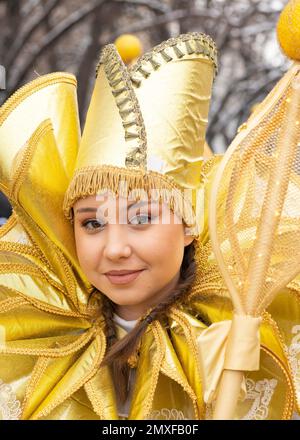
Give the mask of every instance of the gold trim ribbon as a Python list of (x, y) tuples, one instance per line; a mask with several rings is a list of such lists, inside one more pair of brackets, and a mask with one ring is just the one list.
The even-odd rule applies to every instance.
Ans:
[[(247, 371), (255, 371), (259, 369), (260, 359), (260, 337), (259, 328), (262, 320), (261, 317), (255, 317), (248, 315), (240, 315), (234, 314), (232, 320), (225, 320), (213, 324), (203, 331), (198, 339), (198, 348), (203, 381), (204, 399), (205, 403), (210, 403), (216, 398), (218, 386), (224, 369), (230, 370)], [(245, 378), (243, 378), (239, 399), (243, 400), (246, 395), (246, 389)]]

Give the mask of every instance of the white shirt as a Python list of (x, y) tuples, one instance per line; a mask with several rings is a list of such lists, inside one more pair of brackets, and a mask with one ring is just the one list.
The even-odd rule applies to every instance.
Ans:
[(134, 327), (138, 320), (134, 320), (128, 321), (120, 317), (116, 314), (114, 312), (113, 317), (113, 319), (115, 322), (117, 324), (127, 332), (131, 331)]
[[(128, 417), (129, 411), (130, 410), (131, 396), (136, 375), (136, 369), (131, 368), (130, 370), (129, 381), (129, 391), (128, 396), (124, 404), (121, 404), (121, 402), (117, 401), (118, 415), (121, 417)], [(116, 314), (114, 312), (113, 319), (116, 324), (117, 324), (128, 333), (129, 332), (133, 329), (138, 320), (132, 320), (128, 321), (122, 318)]]

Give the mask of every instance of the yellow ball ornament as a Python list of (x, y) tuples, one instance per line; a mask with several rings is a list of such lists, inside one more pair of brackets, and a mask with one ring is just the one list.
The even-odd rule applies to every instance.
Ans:
[(142, 45), (140, 41), (135, 35), (127, 34), (123, 34), (116, 39), (114, 43), (124, 63), (128, 64), (129, 63), (142, 54)]
[(300, 0), (290, 0), (281, 13), (278, 21), (277, 28), (277, 35), (280, 45), (286, 56), (293, 60), (300, 61)]

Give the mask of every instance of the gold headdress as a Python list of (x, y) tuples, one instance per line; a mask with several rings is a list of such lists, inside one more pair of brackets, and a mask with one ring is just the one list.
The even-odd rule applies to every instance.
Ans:
[(134, 65), (127, 69), (113, 45), (109, 45), (104, 48), (97, 70), (96, 82), (87, 116), (85, 127), (79, 151), (74, 175), (65, 196), (64, 211), (67, 218), (72, 218), (71, 208), (77, 199), (106, 190), (127, 197), (131, 195), (140, 198), (160, 199), (169, 204), (170, 208), (179, 213), (187, 225), (195, 227), (194, 232), (200, 231), (195, 220), (197, 191), (201, 184), (201, 169), (212, 84), (216, 68), (216, 49), (212, 40), (207, 36), (197, 33), (190, 33), (167, 41), (147, 53)]

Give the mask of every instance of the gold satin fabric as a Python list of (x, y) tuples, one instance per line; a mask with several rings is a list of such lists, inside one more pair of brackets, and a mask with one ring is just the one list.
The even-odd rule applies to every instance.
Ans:
[[(62, 214), (62, 207), (64, 195), (73, 172), (80, 142), (80, 130), (78, 112), (76, 88), (77, 84), (76, 79), (73, 75), (59, 72), (43, 76), (27, 84), (17, 91), (0, 107), (0, 188), (9, 199), (13, 207), (22, 217), (22, 223), (29, 231), (41, 253), (52, 254), (53, 244), (59, 248), (74, 267), (79, 274), (78, 281), (83, 289), (90, 287), (79, 265), (76, 254), (73, 231), (72, 227)], [(54, 256), (52, 262), (59, 277), (64, 277), (64, 270), (60, 261), (54, 262)], [(86, 301), (78, 291), (77, 300)]]
[[(241, 316), (234, 314), (232, 321), (220, 321), (209, 326), (201, 335), (198, 340), (201, 368), (204, 385), (204, 402), (211, 403), (215, 398), (222, 373), (224, 369), (244, 371), (254, 371), (259, 370), (260, 345), (259, 330), (261, 319), (248, 316)], [(240, 398), (244, 399), (246, 395), (246, 390), (245, 379), (243, 379)]]

